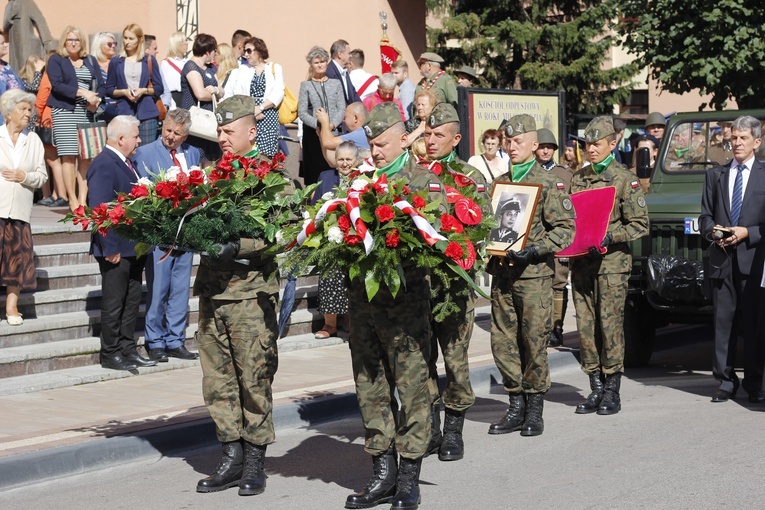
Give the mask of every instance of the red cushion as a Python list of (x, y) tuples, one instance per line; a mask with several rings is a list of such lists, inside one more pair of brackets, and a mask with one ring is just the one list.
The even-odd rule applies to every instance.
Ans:
[[(610, 186), (602, 188), (591, 189), (571, 194), (571, 199), (576, 212), (574, 240), (570, 246), (555, 254), (556, 257), (565, 257), (570, 258), (589, 254), (589, 249), (594, 246), (599, 247), (605, 236), (608, 226), (616, 192), (616, 187)], [(607, 248), (600, 248), (601, 253), (605, 253)]]

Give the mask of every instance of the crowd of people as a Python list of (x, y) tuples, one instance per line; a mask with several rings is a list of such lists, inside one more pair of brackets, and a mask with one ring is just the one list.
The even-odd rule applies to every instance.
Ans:
[[(511, 245), (505, 256), (490, 257), (492, 325), (491, 348), (510, 403), (487, 433), (538, 436), (544, 432), (543, 406), (551, 382), (546, 347), (561, 344), (569, 278), (577, 317), (582, 367), (592, 391), (576, 409), (577, 414), (613, 415), (621, 410), (621, 377), (624, 370), (623, 318), (631, 260), (629, 243), (647, 234), (649, 225), (644, 191), (636, 175), (623, 164), (617, 146), (625, 127), (608, 115), (594, 118), (585, 128), (583, 142), (567, 139), (559, 165), (552, 159), (559, 142), (530, 115), (520, 114), (481, 134), (482, 152), (465, 163), (455, 152), (461, 139), (455, 80), (443, 69), (440, 55), (424, 52), (416, 62), (423, 80), (413, 84), (406, 61), (395, 61), (392, 72), (376, 76), (364, 71), (364, 54), (340, 38), (328, 50), (316, 45), (307, 52), (308, 76), (299, 86), (297, 113), (302, 127), (301, 176), (305, 184), (319, 183), (313, 203), (345, 185), (352, 170), (402, 179), (446, 208), (446, 178), (458, 174), (469, 179), (472, 192), (487, 195), (493, 180), (536, 185), (540, 194), (521, 248), (516, 223), (523, 206), (514, 197), (500, 204), (490, 240)], [(0, 131), (0, 285), (7, 287), (6, 312), (9, 326), (24, 322), (16, 306), (21, 288), (34, 288), (34, 266), (29, 223), (34, 191), (53, 179), (42, 205), (95, 206), (172, 166), (184, 172), (227, 153), (266, 160), (279, 151), (279, 107), (285, 96), (284, 69), (270, 59), (266, 42), (239, 29), (228, 45), (207, 34), (198, 34), (190, 48), (180, 32), (169, 37), (167, 58), (157, 62), (157, 40), (131, 23), (120, 34), (98, 33), (91, 53), (82, 30), (69, 25), (60, 36), (58, 49), (46, 58), (31, 55), (19, 76), (0, 60), (0, 108), (4, 121)], [(197, 485), (197, 492), (214, 492), (238, 486), (240, 495), (261, 494), (266, 486), (264, 467), (267, 445), (274, 441), (271, 384), (278, 365), (276, 316), (279, 292), (275, 259), (264, 239), (239, 239), (221, 244), (218, 254), (204, 254), (193, 288), (199, 299), (198, 354), (184, 347), (192, 254), (175, 251), (160, 265), (161, 249), (139, 257), (133, 243), (112, 232), (92, 237), (91, 250), (102, 274), (101, 366), (117, 370), (134, 370), (175, 359), (201, 359), (204, 397), (222, 446), (220, 464)], [(366, 508), (389, 502), (393, 508), (416, 509), (422, 500), (418, 482), (423, 458), (436, 454), (441, 461), (461, 460), (466, 453), (462, 432), (466, 412), (474, 403), (467, 356), (474, 318), (475, 295), (469, 292), (455, 299), (458, 311), (443, 324), (432, 320), (433, 298), (427, 269), (407, 264), (401, 269), (408, 285), (396, 295), (383, 288), (369, 301), (364, 282), (338, 273), (322, 275), (319, 285), (319, 311), (326, 319), (317, 339), (337, 335), (339, 315), (345, 316), (355, 383), (373, 474), (365, 488), (347, 497), (346, 508)], [(714, 302), (732, 303), (734, 312), (751, 292), (752, 258), (765, 212), (742, 206), (743, 187), (765, 190), (753, 152), (760, 145), (761, 127), (755, 119), (742, 118), (732, 124), (733, 151), (737, 175), (715, 186), (719, 171), (709, 170), (701, 226), (715, 236), (718, 249), (735, 249), (739, 255), (734, 270), (719, 272)], [(604, 237), (583, 256), (566, 260), (553, 256), (570, 244), (579, 225), (570, 194), (607, 187), (616, 189)], [(79, 151), (78, 125), (107, 120), (106, 148), (91, 161)], [(729, 351), (719, 353), (714, 375), (722, 382), (714, 401), (728, 400), (739, 389)], [(762, 402), (762, 351), (749, 343), (750, 355), (744, 385), (754, 401)], [(134, 336), (144, 270), (148, 286), (145, 357), (139, 353)], [(216, 112), (217, 132), (212, 136), (193, 130), (192, 108)], [(663, 134), (664, 117), (651, 113), (640, 142), (655, 150)], [(478, 74), (466, 65), (458, 71), (460, 87), (473, 85)], [(736, 321), (718, 318), (717, 335), (733, 338)], [(756, 309), (742, 305), (746, 333), (757, 325)], [(442, 353), (448, 382), (440, 392), (435, 360)], [(45, 144), (43, 127), (53, 135)], [(0, 43), (0, 59), (8, 46)]]

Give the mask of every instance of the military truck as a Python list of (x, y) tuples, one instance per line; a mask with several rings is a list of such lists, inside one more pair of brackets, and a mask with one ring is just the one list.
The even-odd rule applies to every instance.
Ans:
[[(693, 112), (673, 115), (668, 122), (655, 164), (650, 173), (650, 185), (646, 200), (650, 218), (650, 234), (633, 243), (633, 267), (625, 310), (625, 365), (634, 367), (648, 365), (654, 348), (656, 329), (671, 324), (699, 324), (712, 322), (712, 308), (710, 294), (705, 287), (703, 278), (706, 252), (711, 243), (699, 234), (699, 219), (705, 171), (710, 168), (730, 161), (732, 153), (724, 142), (724, 136), (729, 133), (729, 123), (742, 115), (751, 115), (765, 122), (765, 110), (745, 111)], [(761, 160), (765, 159), (765, 147), (761, 146), (756, 158)]]

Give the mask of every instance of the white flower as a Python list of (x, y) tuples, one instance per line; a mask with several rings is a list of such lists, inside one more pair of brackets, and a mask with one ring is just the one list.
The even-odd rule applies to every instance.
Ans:
[(368, 184), (368, 183), (365, 179), (357, 178), (351, 183), (351, 187), (353, 190), (360, 191), (366, 188)]
[(278, 230), (275, 235), (275, 239), (278, 244), (282, 244), (284, 240), (283, 232), (280, 230)]
[(332, 226), (328, 231), (327, 236), (328, 240), (334, 243), (339, 244), (343, 241), (344, 237), (342, 230), (337, 226)]
[(151, 179), (144, 177), (140, 177), (136, 183), (138, 185), (147, 186), (145, 187), (150, 187), (154, 185), (153, 181)]
[(197, 165), (191, 165), (193, 166), (189, 167), (189, 172), (195, 170), (201, 170), (201, 168)]
[(183, 172), (181, 168), (177, 166), (172, 166), (167, 170), (165, 174), (165, 178), (167, 181), (174, 182), (176, 181), (178, 175)]
[(305, 209), (302, 213), (303, 220), (304, 219), (310, 219), (310, 213), (306, 210)]
[(322, 195), (321, 200), (328, 200), (334, 198), (335, 195), (333, 191), (328, 191)]

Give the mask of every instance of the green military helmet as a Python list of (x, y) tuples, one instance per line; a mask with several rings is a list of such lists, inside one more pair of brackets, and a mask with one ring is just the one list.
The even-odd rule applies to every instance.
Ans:
[(542, 129), (537, 130), (537, 137), (539, 145), (553, 145), (556, 151), (559, 148), (554, 135), (550, 130), (545, 128), (540, 128)]
[(653, 125), (657, 125), (666, 126), (666, 122), (665, 118), (663, 114), (659, 112), (652, 112), (647, 116), (645, 123), (645, 128)]
[(220, 102), (217, 107), (215, 114), (218, 125), (223, 126), (241, 118), (250, 115), (254, 116), (255, 101), (252, 97), (243, 95), (235, 95)]
[(533, 132), (537, 130), (535, 119), (531, 115), (525, 114), (519, 114), (510, 118), (505, 126), (505, 134), (509, 137), (513, 137), (525, 133)]
[(425, 61), (437, 63), (444, 63), (444, 59), (437, 54), (433, 52), (426, 52), (421, 54), (417, 61), (421, 62)]
[(585, 129), (584, 136), (586, 143), (593, 143), (615, 133), (615, 131), (612, 118), (608, 116), (599, 116), (590, 121), (590, 122)]
[(433, 109), (427, 121), (427, 125), (432, 128), (438, 127), (444, 124), (460, 121), (456, 109), (449, 103), (442, 102), (437, 104)]
[(394, 125), (402, 122), (401, 116), (397, 104), (393, 102), (384, 102), (375, 106), (371, 111), (363, 127), (365, 133), (368, 139), (373, 139), (377, 137)]

